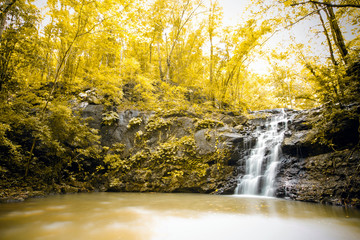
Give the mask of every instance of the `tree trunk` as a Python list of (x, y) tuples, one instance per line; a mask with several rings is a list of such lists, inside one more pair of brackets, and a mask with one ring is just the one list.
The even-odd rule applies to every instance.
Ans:
[(125, 44), (123, 39), (120, 39), (120, 46), (121, 44), (120, 52), (119, 67), (119, 75), (122, 76), (122, 67), (123, 63), (124, 55)]
[(164, 81), (164, 74), (162, 69), (161, 58), (161, 54), (159, 40), (157, 43), (158, 56), (159, 68), (160, 80), (163, 81)]
[(149, 46), (149, 64), (153, 63), (152, 62), (152, 46), (153, 42), (151, 42)]
[[(319, 17), (324, 31), (323, 31), (325, 36), (326, 36), (327, 41), (329, 49), (330, 55), (331, 60), (334, 65), (335, 66), (339, 65), (338, 64), (335, 59), (332, 45), (329, 34), (328, 33), (325, 23), (319, 10), (317, 13)], [(317, 9), (318, 9), (317, 5), (313, 6)]]
[(6, 15), (7, 15), (6, 13), (2, 13), (0, 17), (0, 42), (2, 38), (2, 34), (5, 28), (6, 20)]
[(347, 58), (348, 53), (343, 36), (339, 26), (334, 12), (332, 7), (327, 7), (325, 12), (326, 12), (330, 25), (331, 30), (334, 41), (338, 49), (345, 64), (347, 63)]
[(214, 68), (213, 64), (214, 66), (213, 48), (213, 35), (211, 29), (209, 33), (210, 43), (210, 62), (209, 71), (210, 91), (210, 97), (212, 102), (215, 107), (215, 94), (213, 92), (213, 83), (214, 79), (213, 78), (214, 72), (213, 68)]
[(5, 0), (5, 3), (1, 6), (0, 13), (0, 42), (1, 40), (3, 31), (4, 31), (6, 23), (6, 20), (7, 14), (11, 8), (11, 6), (17, 1), (15, 0)]
[(166, 60), (166, 81), (169, 82), (170, 82), (170, 76), (171, 60), (171, 56), (169, 55)]
[[(324, 29), (324, 33), (327, 39), (328, 44), (330, 53), (330, 56), (333, 63), (336, 71), (337, 71), (338, 67), (338, 64), (336, 60), (335, 59), (331, 42), (330, 37), (327, 30), (323, 19), (319, 11), (318, 14), (320, 18), (322, 25)], [(340, 80), (338, 76), (336, 79), (336, 83), (337, 87), (336, 87), (334, 83), (334, 88), (337, 88), (335, 89), (339, 88), (340, 93), (343, 98), (344, 96), (344, 87), (341, 80)], [(335, 92), (337, 95), (337, 90)], [(317, 6), (316, 7), (317, 9)]]
[(213, 79), (213, 40), (212, 33), (209, 34), (210, 40), (210, 70), (209, 68), (210, 72), (210, 76), (209, 81), (210, 79), (210, 85), (212, 85)]

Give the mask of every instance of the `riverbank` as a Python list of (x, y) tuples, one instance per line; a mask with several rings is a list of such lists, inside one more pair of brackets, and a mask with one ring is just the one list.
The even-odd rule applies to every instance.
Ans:
[(16, 183), (6, 182), (2, 181), (1, 185), (0, 198), (0, 203), (7, 203), (22, 202), (30, 198), (41, 198), (53, 195), (66, 194), (80, 193), (84, 193), (93, 192), (93, 189), (87, 189), (83, 187), (75, 187), (70, 185), (64, 184), (60, 185), (56, 184), (52, 185), (40, 185), (34, 186), (34, 184), (30, 183), (21, 180), (15, 184)]

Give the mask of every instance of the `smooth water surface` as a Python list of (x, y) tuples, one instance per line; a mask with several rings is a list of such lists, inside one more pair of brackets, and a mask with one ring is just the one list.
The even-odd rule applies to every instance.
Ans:
[(284, 239), (349, 240), (360, 240), (360, 212), (353, 209), (349, 210), (342, 208), (268, 198), (258, 198), (231, 196), (222, 196), (190, 194), (132, 193), (93, 193), (89, 194), (81, 194), (54, 196), (41, 199), (31, 199), (22, 203), (0, 204), (0, 240), (47, 239), (85, 240), (98, 239), (104, 240), (111, 239), (137, 240), (148, 239), (180, 240), (189, 239), (273, 239), (280, 240)]

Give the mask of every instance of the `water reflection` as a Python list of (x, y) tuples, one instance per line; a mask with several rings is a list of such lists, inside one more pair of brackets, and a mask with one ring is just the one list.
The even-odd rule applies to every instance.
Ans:
[(242, 238), (255, 239), (345, 239), (354, 240), (360, 239), (360, 212), (355, 210), (347, 211), (343, 208), (269, 198), (256, 198), (229, 196), (218, 196), (191, 194), (126, 193), (95, 193), (71, 195), (54, 196), (43, 199), (32, 199), (23, 203), (9, 204), (0, 204), (0, 239), (117, 239), (220, 239), (238, 239)]

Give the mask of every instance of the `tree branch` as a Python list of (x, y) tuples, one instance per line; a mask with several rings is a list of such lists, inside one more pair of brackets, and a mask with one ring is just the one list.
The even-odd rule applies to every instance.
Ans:
[(312, 0), (303, 2), (298, 3), (294, 3), (290, 5), (293, 6), (302, 5), (310, 3), (321, 5), (325, 5), (325, 6), (338, 8), (349, 7), (360, 8), (360, 5), (356, 4), (334, 4), (323, 2), (315, 1)]
[(324, 8), (317, 9), (298, 19), (294, 22), (284, 27), (277, 29), (266, 39), (260, 44), (260, 48), (262, 46), (278, 32), (282, 30), (287, 29), (291, 27), (304, 19), (309, 16), (326, 8), (327, 7), (322, 7)]
[(0, 16), (3, 15), (4, 15), (9, 11), (11, 6), (17, 1), (15, 0), (9, 0), (11, 1), (6, 1), (1, 7), (0, 12)]

